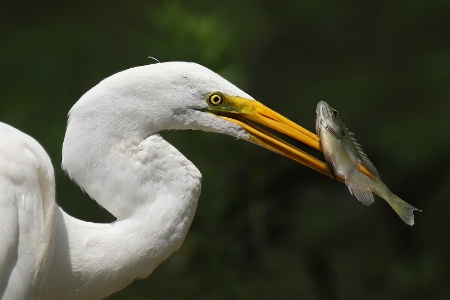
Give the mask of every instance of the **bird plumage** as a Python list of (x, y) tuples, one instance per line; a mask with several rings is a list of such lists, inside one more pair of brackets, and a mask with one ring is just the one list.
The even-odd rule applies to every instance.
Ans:
[(54, 228), (53, 224), (55, 208), (54, 193), (54, 177), (52, 164), (44, 149), (33, 139), (20, 131), (4, 123), (0, 123), (0, 241), (0, 299), (36, 299), (41, 295), (44, 279), (51, 256), (53, 245), (52, 237)]
[[(79, 220), (68, 215), (55, 204), (53, 170), (50, 160), (40, 145), (31, 138), (7, 125), (1, 125), (0, 172), (1, 177), (0, 222), (9, 234), (2, 236), (0, 258), (0, 280), (3, 295), (17, 295), (21, 298), (66, 299), (101, 299), (130, 284), (134, 279), (146, 277), (183, 242), (194, 215), (200, 193), (201, 174), (193, 164), (157, 133), (163, 129), (195, 129), (224, 133), (240, 138), (248, 138), (248, 133), (239, 126), (204, 111), (209, 106), (204, 99), (209, 92), (218, 91), (247, 98), (251, 97), (218, 75), (204, 67), (193, 63), (174, 62), (137, 67), (116, 74), (102, 81), (84, 95), (71, 109), (63, 146), (62, 167), (73, 180), (96, 201), (114, 215), (118, 220), (110, 224), (97, 224)], [(20, 216), (28, 213), (28, 207), (21, 207), (20, 202), (30, 206), (31, 214), (25, 218)], [(30, 260), (25, 256), (33, 248)], [(28, 235), (34, 239), (25, 242)]]

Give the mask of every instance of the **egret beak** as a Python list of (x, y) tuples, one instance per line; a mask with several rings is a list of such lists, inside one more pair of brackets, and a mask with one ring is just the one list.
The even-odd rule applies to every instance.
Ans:
[(330, 177), (334, 178), (325, 163), (319, 160), (313, 156), (301, 150), (284, 140), (257, 126), (259, 124), (273, 130), (292, 138), (317, 150), (322, 152), (320, 141), (318, 136), (293, 122), (257, 101), (240, 97), (232, 96), (217, 92), (208, 95), (207, 99), (210, 106), (207, 111), (229, 121), (237, 124), (247, 131), (250, 136), (249, 140), (267, 149), (287, 157)]

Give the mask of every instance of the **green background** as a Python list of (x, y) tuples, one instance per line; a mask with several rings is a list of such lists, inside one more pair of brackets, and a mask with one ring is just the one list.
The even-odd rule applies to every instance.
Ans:
[(146, 279), (137, 281), (109, 299), (449, 299), (450, 251), (448, 219), (450, 195), (450, 1), (255, 1), (168, 1), (93, 2), (89, 4), (33, 1), (0, 2), (0, 119), (34, 137), (48, 152), (55, 167), (57, 186), (57, 201), (66, 211), (80, 219), (102, 222), (114, 219), (85, 195), (60, 171), (61, 147), (65, 130), (67, 112), (82, 94), (104, 78), (124, 69), (154, 62), (149, 56), (165, 61), (195, 61), (217, 72), (265, 104), (313, 132), (317, 101), (324, 100), (334, 106), (376, 166), (384, 181), (395, 194), (424, 211), (416, 214), (416, 226), (406, 226), (380, 197), (369, 209), (351, 196), (345, 186), (285, 158), (248, 143), (225, 136), (200, 132), (163, 132), (164, 136), (182, 152), (203, 172), (203, 187), (196, 216), (183, 246)]

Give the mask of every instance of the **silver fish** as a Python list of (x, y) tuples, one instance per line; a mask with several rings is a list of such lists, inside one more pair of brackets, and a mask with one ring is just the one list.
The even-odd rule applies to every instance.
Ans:
[(322, 101), (318, 103), (316, 110), (316, 132), (320, 139), (321, 146), (324, 154), (327, 165), (336, 178), (343, 180), (348, 187), (351, 194), (364, 204), (368, 206), (374, 202), (373, 192), (374, 193), (386, 200), (389, 204), (405, 223), (412, 226), (414, 223), (414, 210), (420, 210), (407, 203), (391, 192), (381, 180), (375, 167), (364, 152), (353, 136), (348, 130), (338, 116), (338, 112), (325, 102)]

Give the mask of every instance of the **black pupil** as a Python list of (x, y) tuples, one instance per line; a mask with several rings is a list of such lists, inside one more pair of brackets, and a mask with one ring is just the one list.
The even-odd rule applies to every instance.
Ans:
[(221, 99), (220, 96), (216, 96), (218, 95), (214, 96), (213, 97), (213, 101), (212, 102), (216, 104), (220, 103)]
[(338, 117), (338, 112), (335, 110), (332, 111), (332, 112), (335, 117)]

